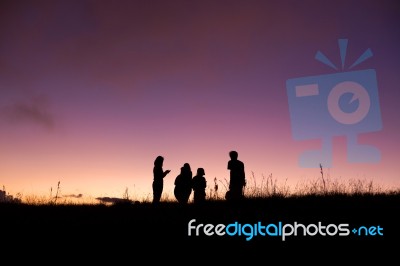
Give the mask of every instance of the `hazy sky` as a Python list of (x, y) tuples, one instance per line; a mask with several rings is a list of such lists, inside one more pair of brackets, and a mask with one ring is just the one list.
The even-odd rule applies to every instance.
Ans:
[[(319, 168), (303, 168), (298, 162), (301, 152), (320, 146), (320, 139), (295, 140), (292, 131), (286, 83), (288, 79), (370, 69), (375, 69), (383, 130), (359, 134), (360, 142), (373, 145), (381, 152), (381, 161), (373, 163), (351, 163), (346, 160), (346, 136), (333, 137), (333, 163), (324, 173), (340, 180), (365, 179), (387, 186), (400, 186), (400, 121), (399, 117), (400, 79), (400, 4), (397, 0), (355, 1), (231, 1), (174, 1), (38, 0), (3, 0), (0, 5), (0, 182), (10, 194), (46, 195), (60, 183), (62, 195), (82, 193), (86, 197), (121, 197), (127, 188), (131, 197), (152, 199), (152, 171), (154, 159), (159, 155), (165, 156), (164, 168), (172, 171), (165, 179), (164, 194), (173, 199), (173, 182), (183, 164), (189, 162), (194, 173), (198, 167), (204, 167), (209, 188), (213, 187), (215, 177), (222, 181), (230, 176), (227, 167), (229, 150), (237, 150), (249, 177), (254, 174), (257, 183), (271, 174), (278, 183), (286, 183), (294, 188), (297, 183), (320, 177)], [(338, 39), (348, 39), (345, 65), (342, 70)], [(334, 69), (313, 58), (319, 50), (339, 68)], [(349, 66), (369, 48), (374, 55), (350, 70)], [(308, 130), (322, 130), (320, 122)], [(323, 108), (316, 108), (315, 113), (328, 112)]]

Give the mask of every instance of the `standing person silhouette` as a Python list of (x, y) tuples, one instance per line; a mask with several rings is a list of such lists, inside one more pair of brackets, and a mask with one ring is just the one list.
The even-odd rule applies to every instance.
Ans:
[(189, 163), (185, 163), (181, 168), (181, 172), (180, 173), (176, 178), (174, 184), (175, 184), (174, 193), (175, 196), (179, 203), (184, 204), (186, 204), (188, 201), (192, 191), (192, 172)]
[(153, 203), (157, 203), (160, 202), (161, 197), (163, 189), (164, 178), (169, 172), (170, 174), (170, 170), (163, 170), (163, 166), (164, 158), (161, 156), (157, 156), (154, 162), (153, 173), (153, 181), (152, 185), (153, 193)]
[(246, 184), (244, 165), (243, 161), (238, 160), (238, 155), (237, 151), (231, 151), (230, 150), (229, 155), (231, 159), (228, 163), (227, 169), (230, 170), (230, 177), (229, 190), (226, 195), (226, 199), (229, 200), (237, 200), (242, 199), (244, 195), (243, 193), (243, 189)]
[(205, 174), (205, 172), (203, 168), (198, 168), (197, 171), (196, 176), (194, 176), (192, 182), (192, 186), (194, 193), (193, 201), (195, 204), (204, 202), (206, 197), (206, 191), (205, 193), (207, 182), (206, 184), (206, 180), (204, 176)]

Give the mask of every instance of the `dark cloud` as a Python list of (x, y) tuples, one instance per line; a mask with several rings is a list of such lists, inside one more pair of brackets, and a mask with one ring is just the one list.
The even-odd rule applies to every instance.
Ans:
[(130, 203), (131, 201), (127, 199), (123, 198), (111, 197), (98, 197), (95, 199), (100, 201), (100, 203), (109, 203), (113, 204), (124, 203)]
[(82, 198), (83, 196), (83, 194), (70, 194), (66, 195), (63, 195), (64, 198)]
[(48, 105), (48, 101), (46, 97), (37, 97), (25, 102), (17, 102), (4, 106), (0, 110), (0, 118), (12, 124), (23, 123), (33, 123), (37, 125), (46, 129), (53, 130), (55, 123), (53, 115), (50, 111)]

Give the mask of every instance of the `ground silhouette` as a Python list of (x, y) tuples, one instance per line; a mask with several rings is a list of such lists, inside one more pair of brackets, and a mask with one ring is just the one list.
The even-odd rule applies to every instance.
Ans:
[[(375, 256), (386, 254), (382, 259), (387, 259), (397, 253), (387, 253), (398, 246), (400, 217), (396, 214), (400, 212), (400, 194), (391, 195), (372, 195), (348, 196), (344, 195), (291, 197), (247, 198), (239, 203), (234, 203), (224, 200), (207, 200), (202, 205), (190, 204), (182, 205), (175, 201), (154, 204), (145, 202), (141, 203), (107, 205), (103, 204), (89, 205), (47, 205), (39, 206), (23, 204), (0, 204), (1, 217), (0, 226), (3, 230), (2, 242), (0, 246), (4, 249), (28, 243), (31, 249), (37, 247), (48, 252), (56, 252), (63, 248), (73, 254), (92, 247), (106, 251), (109, 256), (117, 254), (126, 259), (135, 251), (136, 256), (144, 256), (145, 252), (156, 248), (170, 256), (175, 256), (177, 252), (209, 254), (216, 252), (227, 261), (241, 259), (251, 260), (261, 256), (276, 256), (281, 253), (302, 252), (302, 256), (310, 260), (315, 252), (323, 252), (328, 258), (340, 254), (360, 253)], [(210, 235), (205, 234), (206, 225), (253, 224), (299, 224), (298, 236), (290, 235), (283, 241), (281, 236), (264, 236), (259, 233), (248, 240), (245, 231), (249, 232), (249, 227), (239, 235), (231, 236), (227, 235), (219, 236), (207, 226)], [(356, 233), (350, 232), (348, 236), (331, 235), (302, 235), (300, 225), (319, 224), (333, 234), (339, 224), (348, 224), (349, 231), (360, 227), (375, 228), (374, 231)], [(383, 229), (383, 236), (376, 233), (378, 226)], [(189, 224), (191, 220), (194, 227), (188, 235)], [(309, 227), (310, 234), (316, 229)]]

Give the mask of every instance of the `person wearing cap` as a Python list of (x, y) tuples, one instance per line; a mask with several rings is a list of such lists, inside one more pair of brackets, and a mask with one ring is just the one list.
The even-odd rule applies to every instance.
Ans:
[(193, 193), (194, 191), (193, 202), (196, 203), (200, 203), (205, 201), (206, 197), (206, 189), (207, 183), (205, 177), (204, 178), (205, 172), (203, 168), (198, 168), (197, 171), (196, 176), (193, 177), (192, 183)]

